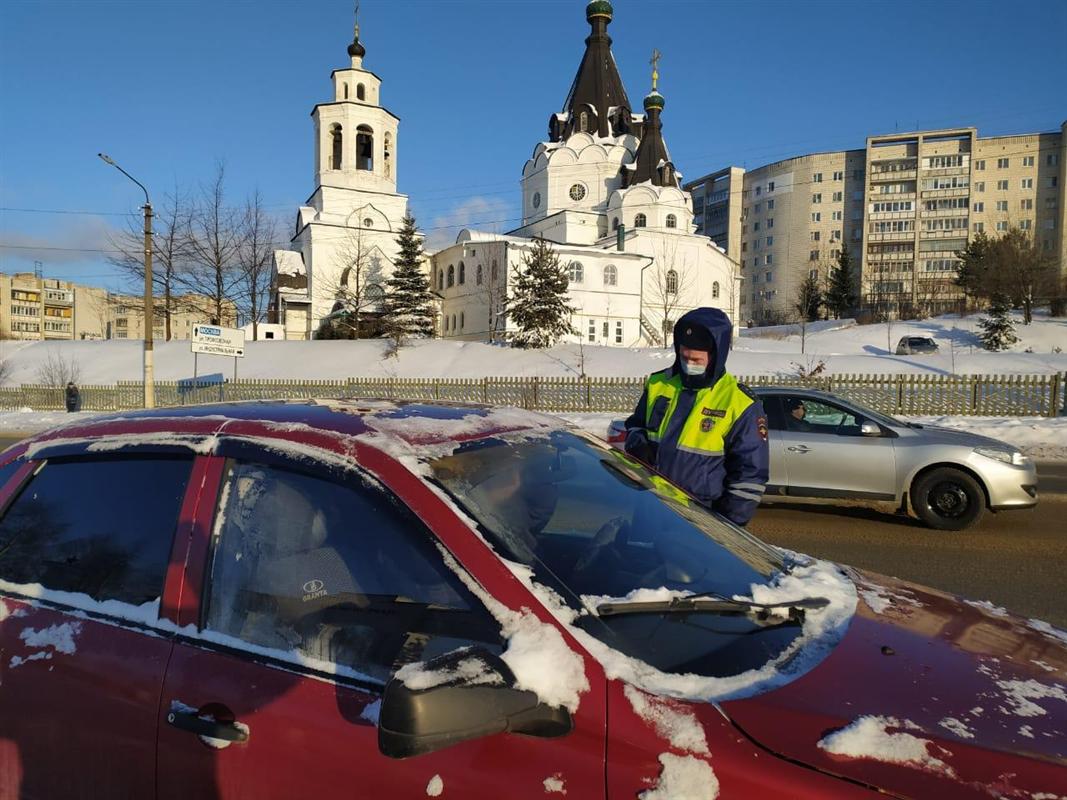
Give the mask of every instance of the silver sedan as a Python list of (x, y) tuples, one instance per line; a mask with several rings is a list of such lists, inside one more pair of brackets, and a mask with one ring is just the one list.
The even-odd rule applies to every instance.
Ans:
[(770, 481), (764, 498), (828, 498), (894, 502), (916, 514), (928, 527), (945, 530), (961, 530), (977, 523), (987, 508), (995, 511), (1033, 507), (1037, 502), (1037, 477), (1034, 463), (1010, 444), (962, 431), (904, 422), (826, 392), (782, 387), (761, 387), (755, 390), (764, 404), (770, 431)]

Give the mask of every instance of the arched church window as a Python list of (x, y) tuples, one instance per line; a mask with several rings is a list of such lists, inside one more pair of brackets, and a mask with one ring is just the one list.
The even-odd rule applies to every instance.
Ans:
[(586, 111), (582, 111), (579, 115), (579, 130), (582, 132), (588, 132), (588, 115)]
[(452, 313), (451, 320), (451, 327), (454, 333), (457, 330), (456, 315)]
[(478, 264), (476, 271), (476, 285), (482, 285), (483, 281), (483, 268), (481, 264)]
[(387, 177), (391, 176), (391, 165), (392, 145), (391, 134), (387, 131), (384, 135), (383, 146), (384, 172)]
[(497, 260), (493, 259), (491, 266), (491, 280), (495, 283), (498, 278), (498, 265)]
[(448, 332), (449, 328), (449, 318), (446, 314), (443, 317), (443, 328), (445, 332)]
[(584, 267), (579, 261), (571, 261), (568, 267), (568, 275), (570, 283), (582, 283), (584, 280)]
[(459, 264), (459, 279), (458, 281), (460, 285), (465, 285), (465, 264), (461, 261)]
[(635, 217), (634, 227), (639, 228), (646, 227), (647, 221), (646, 215), (642, 213), (638, 213)]
[(438, 270), (437, 277), (437, 285), (438, 291), (442, 291), (444, 287), (444, 268)]
[(343, 83), (343, 99), (348, 99), (349, 97), (349, 87), (347, 83)]
[(675, 295), (678, 293), (678, 273), (673, 269), (669, 269), (666, 275), (666, 294)]
[(357, 128), (356, 143), (356, 170), (373, 171), (373, 152), (374, 148), (373, 139), (373, 131), (368, 125), (359, 125)]
[(365, 89), (364, 84), (360, 83), (356, 85), (356, 99), (361, 101), (365, 100)]
[(612, 223), (612, 231), (616, 231), (619, 227), (619, 219), (618, 217), (614, 217)]
[(714, 281), (712, 287), (712, 298), (720, 298), (720, 284), (718, 281)]
[(677, 219), (676, 215), (672, 214), (668, 214), (666, 218), (666, 228), (677, 228)]
[(460, 318), (460, 323), (459, 327), (461, 331), (462, 331), (465, 326), (465, 313), (461, 311)]
[(338, 124), (331, 125), (330, 132), (332, 145), (330, 165), (331, 169), (338, 170), (342, 169), (343, 136), (342, 127)]
[(613, 265), (607, 265), (604, 269), (604, 286), (617, 286), (617, 268)]
[(449, 265), (448, 270), (447, 286), (450, 288), (454, 286), (455, 280), (455, 269), (454, 265)]

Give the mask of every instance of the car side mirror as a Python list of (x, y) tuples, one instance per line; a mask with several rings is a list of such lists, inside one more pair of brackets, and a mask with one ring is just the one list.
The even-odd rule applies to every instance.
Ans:
[(436, 751), (469, 740), (506, 732), (543, 737), (557, 737), (569, 733), (574, 725), (568, 710), (542, 704), (534, 693), (514, 688), (515, 676), (503, 660), (483, 649), (475, 647), (454, 651), (425, 662), (402, 668), (386, 685), (379, 714), (378, 743), (380, 752), (390, 758), (405, 758)]
[(876, 437), (882, 435), (882, 429), (878, 424), (872, 421), (866, 420), (861, 423), (860, 432), (862, 436), (869, 436)]

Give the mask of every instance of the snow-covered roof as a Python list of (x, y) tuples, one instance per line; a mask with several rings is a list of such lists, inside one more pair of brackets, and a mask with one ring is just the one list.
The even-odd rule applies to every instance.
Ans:
[(299, 276), (306, 275), (306, 269), (304, 263), (302, 253), (289, 250), (275, 250), (273, 255), (278, 275)]

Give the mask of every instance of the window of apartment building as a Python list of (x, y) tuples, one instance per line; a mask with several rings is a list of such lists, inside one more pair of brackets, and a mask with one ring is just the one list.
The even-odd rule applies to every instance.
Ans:
[(839, 191), (835, 191), (832, 196), (832, 202), (841, 202), (843, 199), (843, 192)]
[(773, 272), (771, 271), (767, 271), (765, 275), (765, 282), (769, 283), (773, 281)]
[(831, 234), (831, 240), (840, 241), (842, 232), (841, 229), (834, 229)]
[(1022, 230), (1031, 230), (1032, 226), (1032, 219), (1023, 219), (1019, 221), (1019, 228)]
[(810, 269), (808, 275), (809, 279), (817, 279), (818, 277), (818, 269)]
[(835, 260), (839, 258), (842, 250), (834, 248), (830, 252), (830, 257)]
[(976, 182), (974, 186), (974, 191), (980, 193), (985, 191), (985, 181), (981, 182)]
[(762, 209), (762, 204), (760, 203), (756, 203), (753, 210), (755, 214), (757, 214), (761, 213)]
[(1022, 178), (1021, 181), (1021, 189), (1033, 189), (1034, 185), (1033, 182), (1033, 178)]
[(984, 212), (984, 202), (975, 202), (973, 205), (973, 211), (980, 213)]
[[(966, 188), (969, 184), (969, 180), (967, 176), (954, 175), (952, 176), (945, 176), (928, 179), (922, 181), (922, 190), (934, 190), (960, 188)], [(914, 187), (910, 189), (904, 189), (898, 191), (914, 191)]]
[(843, 171), (835, 171), (833, 174), (833, 181), (842, 181), (844, 175)]
[(1025, 156), (1022, 161), (1023, 167), (1030, 167), (1034, 166), (1035, 161), (1034, 156)]
[(1005, 221), (998, 221), (996, 224), (996, 231), (1006, 231), (1008, 228), (1008, 223)]
[(975, 170), (981, 171), (985, 171), (985, 160), (984, 159), (980, 160), (975, 160), (974, 165)]
[(996, 211), (1001, 212), (1006, 212), (1008, 209), (1008, 201), (1003, 200), (1001, 201), (996, 201)]
[(809, 261), (819, 261), (819, 252), (821, 251), (817, 250), (811, 250), (809, 254)]
[(1009, 158), (999, 158), (997, 162), (997, 169), (1005, 169), (1009, 167)]
[(811, 203), (817, 204), (822, 202), (822, 197), (821, 193), (817, 193), (812, 195)]
[(864, 200), (864, 194), (863, 190), (856, 190), (852, 192), (852, 200)]
[(755, 194), (756, 196), (760, 196), (762, 192), (762, 187), (760, 186), (756, 186), (755, 189)]
[(772, 235), (768, 235), (766, 238), (766, 244), (768, 247), (772, 246), (774, 241), (774, 237)]
[(1049, 230), (1054, 230), (1056, 227), (1056, 222), (1055, 218), (1049, 218), (1044, 220), (1043, 228)]
[(942, 258), (938, 259), (927, 259), (925, 262), (925, 271), (930, 272), (946, 272), (956, 270), (959, 262), (955, 259), (947, 258)]
[(811, 221), (814, 223), (821, 221), (821, 212), (813, 212), (811, 215)]
[(1056, 188), (1058, 185), (1058, 177), (1054, 176), (1048, 177), (1048, 188)]
[(1045, 197), (1045, 206), (1046, 210), (1054, 210), (1058, 208), (1058, 198), (1054, 197)]
[(864, 169), (854, 169), (852, 173), (853, 180), (861, 180), (864, 176)]
[(811, 241), (820, 241), (821, 235), (820, 231), (812, 231), (810, 235), (811, 237)]
[(768, 183), (768, 192), (773, 192), (775, 189), (775, 183), (776, 182), (772, 181)]
[(745, 269), (747, 265), (747, 261), (746, 259), (742, 259), (741, 261), (741, 265), (742, 269)]
[(615, 328), (615, 340), (616, 344), (621, 344), (623, 341), (623, 323), (617, 320)]
[(1050, 166), (1054, 166), (1058, 164), (1059, 160), (1059, 154), (1050, 154), (1046, 156), (1046, 165)]
[(774, 224), (774, 218), (768, 218), (766, 221), (766, 226), (768, 229), (773, 228)]
[(754, 249), (758, 250), (762, 248), (762, 242), (763, 242), (762, 238), (757, 238), (754, 243)]
[(1009, 186), (1009, 180), (1001, 180), (997, 182), (997, 190), (1008, 190)]
[(984, 232), (984, 223), (980, 222), (975, 222), (973, 225), (973, 231), (976, 233)]
[(743, 224), (741, 230), (742, 234), (747, 234), (748, 230), (748, 228), (747, 224)]
[(596, 342), (596, 321), (591, 319), (588, 322), (588, 333), (587, 337), (589, 342)]
[(769, 265), (773, 264), (773, 254), (767, 254), (765, 258), (765, 265)]
[(855, 241), (859, 241), (862, 237), (862, 231), (860, 227), (856, 227), (852, 229), (852, 234), (851, 238)]
[(773, 199), (769, 199), (766, 204), (767, 208), (768, 211), (774, 209), (775, 205), (775, 200)]
[(748, 248), (748, 243), (743, 241), (742, 246), (742, 252), (747, 252)]
[(839, 221), (843, 219), (843, 211), (832, 211), (832, 220)]
[(1033, 198), (1025, 198), (1020, 201), (1021, 209), (1024, 210), (1033, 210)]
[(753, 225), (753, 231), (755, 232), (759, 231), (761, 227), (761, 223), (759, 221), (755, 221)]
[(814, 173), (813, 176), (813, 182), (818, 183), (818, 182), (822, 182), (823, 178), (823, 174), (821, 172), (819, 173)]

